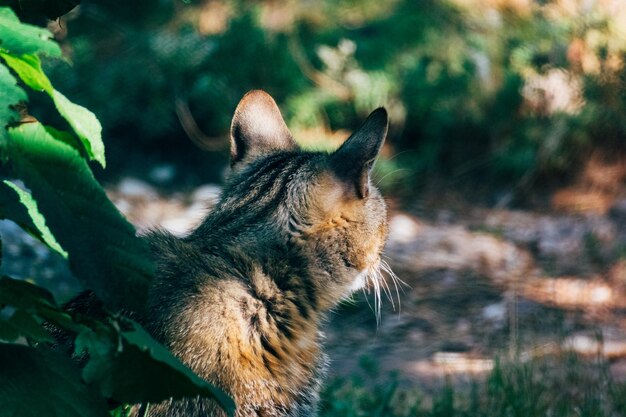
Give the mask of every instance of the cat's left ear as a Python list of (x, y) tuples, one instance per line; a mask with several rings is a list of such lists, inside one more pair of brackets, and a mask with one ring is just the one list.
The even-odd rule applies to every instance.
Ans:
[(231, 167), (242, 161), (273, 152), (284, 150), (294, 150), (298, 147), (285, 123), (278, 107), (272, 97), (267, 93), (261, 90), (254, 90), (247, 93), (240, 101), (235, 111), (231, 126), (231, 142), (230, 146), (231, 160)]
[(333, 171), (341, 180), (353, 185), (359, 198), (364, 198), (369, 195), (370, 187), (370, 174), (374, 163), (383, 144), (387, 134), (388, 128), (388, 118), (387, 111), (382, 107), (373, 111), (359, 129), (358, 129), (344, 142), (340, 148), (331, 155), (331, 167)]

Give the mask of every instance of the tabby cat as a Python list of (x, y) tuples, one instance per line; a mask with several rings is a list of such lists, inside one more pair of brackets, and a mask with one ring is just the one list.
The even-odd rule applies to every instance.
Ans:
[[(181, 239), (160, 231), (148, 235), (156, 259), (157, 273), (149, 298), (147, 327), (153, 335), (199, 375), (229, 393), (237, 405), (236, 417), (265, 416), (316, 416), (319, 386), (328, 362), (321, 345), (320, 324), (331, 308), (354, 291), (370, 285), (379, 290), (381, 283), (381, 253), (387, 236), (386, 205), (378, 190), (370, 184), (370, 171), (386, 136), (388, 121), (386, 110), (376, 109), (352, 136), (334, 153), (304, 152), (294, 141), (273, 99), (264, 91), (252, 91), (245, 95), (235, 111), (231, 129), (231, 173), (218, 204), (195, 231)], [(149, 416), (188, 417), (225, 415), (209, 398), (162, 402), (149, 408)]]

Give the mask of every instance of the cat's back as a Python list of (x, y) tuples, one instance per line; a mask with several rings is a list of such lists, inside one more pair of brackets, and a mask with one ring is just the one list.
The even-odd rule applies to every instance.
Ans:
[[(154, 232), (146, 237), (150, 243), (157, 270), (148, 301), (148, 316), (145, 324), (149, 331), (197, 374), (226, 391), (235, 401), (238, 407), (237, 416), (314, 416), (319, 386), (326, 367), (326, 358), (320, 350), (317, 331), (301, 330), (297, 322), (308, 328), (302, 317), (284, 317), (289, 322), (292, 334), (287, 337), (274, 316), (281, 309), (289, 315), (290, 305), (283, 303), (281, 291), (272, 285), (255, 258), (246, 255), (245, 250), (234, 254), (218, 245), (208, 252), (193, 242), (178, 238), (165, 232)], [(150, 416), (222, 416), (222, 411), (210, 400), (184, 400), (156, 405), (152, 409)]]
[[(148, 235), (156, 266), (155, 278), (150, 290), (145, 324), (149, 331), (198, 375), (231, 395), (237, 406), (236, 417), (300, 417), (316, 415), (319, 389), (327, 362), (321, 347), (320, 327), (326, 315), (338, 302), (369, 283), (381, 289), (379, 267), (387, 230), (385, 202), (377, 189), (370, 184), (370, 171), (387, 131), (387, 115), (383, 108), (374, 111), (361, 127), (335, 153), (309, 152), (300, 149), (287, 128), (274, 101), (266, 93), (257, 91), (245, 95), (236, 110), (231, 130), (231, 175), (215, 208), (193, 232), (180, 239), (160, 230)], [(177, 417), (224, 416), (223, 412), (209, 399), (191, 399), (165, 402), (150, 408), (150, 417)]]

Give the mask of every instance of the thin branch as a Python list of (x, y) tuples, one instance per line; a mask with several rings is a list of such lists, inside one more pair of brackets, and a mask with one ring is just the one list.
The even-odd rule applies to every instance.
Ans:
[(292, 56), (302, 73), (314, 83), (318, 86), (334, 95), (343, 101), (347, 101), (354, 97), (351, 90), (341, 83), (318, 70), (310, 63), (296, 35), (291, 35), (288, 40), (288, 46)]
[(175, 110), (179, 121), (185, 132), (191, 141), (200, 149), (208, 151), (218, 151), (226, 149), (228, 145), (228, 141), (223, 137), (210, 137), (203, 133), (197, 123), (189, 107), (187, 102), (177, 95), (175, 98)]

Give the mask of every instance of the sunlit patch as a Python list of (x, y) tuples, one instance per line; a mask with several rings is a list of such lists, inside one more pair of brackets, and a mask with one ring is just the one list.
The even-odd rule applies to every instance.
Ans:
[(614, 290), (609, 285), (599, 278), (591, 279), (579, 279), (572, 277), (561, 277), (557, 278), (544, 278), (533, 280), (526, 282), (522, 289), (522, 294), (529, 299), (550, 305), (555, 305), (561, 308), (584, 308), (599, 307), (612, 308), (624, 305), (620, 298), (616, 295)]
[(442, 368), (447, 374), (454, 373), (474, 374), (488, 372), (492, 370), (494, 366), (494, 361), (491, 359), (473, 357), (465, 353), (457, 352), (436, 352), (431, 360), (435, 363), (434, 364)]

